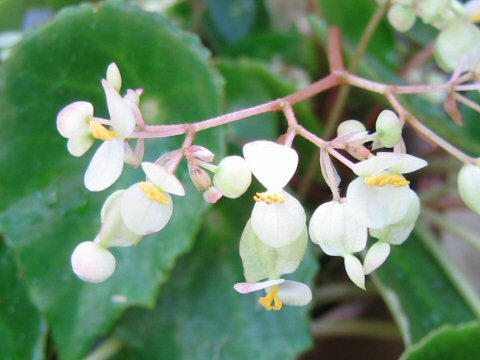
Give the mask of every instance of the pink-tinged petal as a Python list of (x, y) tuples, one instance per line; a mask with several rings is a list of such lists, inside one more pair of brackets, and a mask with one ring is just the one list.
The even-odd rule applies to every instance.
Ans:
[(114, 131), (118, 133), (122, 138), (128, 138), (131, 134), (135, 128), (136, 123), (135, 116), (130, 106), (119, 94), (112, 86), (108, 81), (102, 79), (102, 85), (105, 91), (108, 109), (112, 123)]
[(274, 191), (278, 191), (284, 188), (293, 176), (296, 170), (298, 163), (298, 155), (296, 151), (289, 147), (269, 141), (261, 141), (250, 142), (243, 147), (243, 151), (244, 157), (253, 174), (266, 189)]
[(280, 284), (286, 281), (283, 279), (275, 279), (273, 280), (269, 280), (261, 282), (251, 283), (245, 282), (241, 283), (237, 283), (234, 285), (234, 289), (238, 292), (244, 294), (245, 294), (249, 293), (268, 288), (272, 286)]
[(379, 241), (370, 247), (365, 257), (364, 264), (364, 270), (366, 275), (370, 274), (382, 265), (390, 254), (390, 246), (388, 243)]
[(284, 304), (294, 306), (304, 306), (310, 303), (312, 299), (312, 293), (310, 289), (306, 284), (299, 282), (287, 280), (279, 286), (279, 291), (278, 295)]
[(113, 139), (115, 140), (104, 141), (102, 145), (98, 148), (91, 161), (85, 173), (84, 180), (86, 188), (91, 191), (101, 191), (111, 186), (120, 176), (122, 172), (124, 163), (124, 141), (121, 139)]
[(206, 190), (203, 194), (203, 197), (206, 202), (214, 204), (215, 203), (222, 198), (223, 195), (216, 187), (212, 186), (210, 188)]
[(177, 177), (173, 174), (169, 172), (163, 167), (157, 164), (150, 162), (143, 162), (142, 167), (149, 181), (164, 191), (175, 195), (184, 196), (185, 194), (185, 189), (183, 185)]
[(93, 106), (91, 103), (83, 101), (79, 101), (68, 105), (59, 112), (56, 122), (57, 124), (57, 129), (62, 136), (66, 138), (75, 138), (86, 134), (89, 130), (89, 121), (94, 112)]
[(102, 282), (109, 278), (113, 273), (115, 269), (116, 263), (114, 256), (107, 250), (98, 244), (91, 241), (87, 241), (79, 244), (75, 249), (71, 257), (71, 265), (74, 272), (80, 279), (89, 282), (97, 283)]
[(139, 182), (128, 188), (122, 197), (120, 210), (123, 221), (129, 230), (138, 235), (148, 235), (159, 231), (167, 225), (173, 213), (173, 205), (171, 197), (168, 193), (164, 193), (165, 197), (166, 203), (162, 203), (152, 199), (143, 191)]
[(77, 137), (68, 139), (67, 146), (68, 152), (72, 155), (78, 157), (79, 157), (86, 153), (94, 143), (94, 139), (89, 136), (90, 135), (84, 135), (86, 136)]

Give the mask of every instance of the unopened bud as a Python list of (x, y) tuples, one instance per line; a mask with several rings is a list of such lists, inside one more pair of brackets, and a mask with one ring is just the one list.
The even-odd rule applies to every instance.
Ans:
[(119, 91), (121, 87), (122, 83), (122, 80), (120, 72), (116, 64), (115, 63), (111, 63), (107, 68), (106, 79), (112, 86), (115, 90)]
[(222, 192), (213, 186), (212, 186), (203, 193), (203, 197), (206, 202), (211, 203), (215, 203), (223, 196)]
[(338, 137), (358, 132), (365, 132), (366, 130), (364, 124), (357, 120), (347, 120), (340, 123), (337, 129), (337, 135)]
[(401, 32), (405, 32), (411, 29), (415, 23), (416, 17), (413, 7), (396, 4), (389, 9), (388, 14), (388, 19), (392, 26), (397, 30)]
[(90, 241), (86, 241), (79, 244), (75, 249), (71, 257), (71, 263), (74, 273), (82, 280), (95, 283), (102, 282), (109, 278), (113, 273), (115, 269), (116, 263), (114, 256), (106, 249), (94, 242)]
[(198, 159), (206, 162), (209, 163), (213, 161), (215, 157), (215, 154), (208, 149), (202, 146), (196, 145), (192, 145), (186, 149), (186, 153), (188, 157), (190, 157)]
[(458, 187), (461, 198), (470, 209), (480, 214), (480, 166), (471, 164), (465, 164), (461, 169), (458, 175)]
[(213, 178), (214, 185), (221, 191), (223, 195), (229, 198), (237, 198), (245, 193), (249, 186), (250, 186), (252, 175), (245, 159), (239, 156), (228, 156), (221, 161)]
[(200, 191), (204, 191), (210, 188), (212, 184), (211, 178), (207, 172), (198, 166), (193, 164), (192, 165), (189, 161), (188, 168), (190, 177), (195, 187)]
[(397, 115), (393, 111), (387, 110), (383, 110), (379, 115), (376, 122), (376, 128), (378, 140), (383, 146), (387, 148), (391, 148), (395, 146), (401, 140), (402, 130), (402, 124), (400, 120)]

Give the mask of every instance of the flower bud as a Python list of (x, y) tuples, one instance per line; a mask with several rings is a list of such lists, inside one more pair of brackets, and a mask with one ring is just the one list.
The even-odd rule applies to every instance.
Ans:
[(115, 269), (116, 263), (114, 256), (107, 250), (96, 243), (91, 241), (87, 241), (79, 244), (75, 249), (71, 257), (71, 263), (73, 271), (80, 279), (89, 282), (97, 283), (102, 282), (109, 278), (113, 273)]
[(396, 30), (401, 32), (405, 32), (412, 28), (415, 23), (416, 17), (415, 12), (413, 8), (409, 6), (404, 6), (399, 4), (395, 4), (389, 9), (388, 14), (388, 19), (391, 24)]
[(480, 185), (479, 187), (480, 179), (480, 166), (471, 164), (465, 164), (461, 169), (458, 175), (458, 187), (461, 198), (470, 209), (480, 214)]
[(366, 130), (364, 124), (357, 120), (350, 119), (352, 120), (347, 120), (340, 123), (337, 129), (337, 135), (338, 137), (346, 135), (357, 132), (365, 132)]
[(229, 198), (237, 198), (245, 193), (251, 182), (252, 175), (247, 163), (241, 156), (228, 156), (220, 162), (213, 178), (213, 182), (216, 188), (217, 188), (221, 191), (223, 195)]
[(378, 140), (384, 147), (388, 148), (392, 148), (401, 140), (402, 130), (402, 124), (400, 120), (397, 115), (393, 111), (387, 110), (383, 110), (379, 115), (376, 121), (376, 128)]
[(203, 195), (204, 200), (209, 203), (215, 203), (223, 196), (221, 191), (216, 188), (215, 186), (212, 186), (204, 192)]
[(190, 157), (198, 159), (209, 163), (212, 162), (215, 157), (215, 154), (208, 149), (202, 146), (196, 145), (192, 145), (186, 149), (186, 153), (187, 157)]
[(116, 64), (115, 63), (111, 63), (107, 68), (106, 79), (112, 86), (116, 91), (119, 91), (121, 87), (122, 81), (121, 75), (119, 70)]
[(208, 189), (212, 186), (212, 182), (210, 177), (208, 173), (204, 170), (199, 167), (200, 166), (195, 165), (190, 162), (188, 162), (188, 169), (190, 177), (195, 187), (200, 191), (204, 191)]
[(477, 64), (479, 55), (478, 45), (480, 42), (480, 30), (474, 25), (468, 22), (457, 21), (453, 23), (441, 32), (438, 37), (436, 43), (435, 55), (439, 65), (448, 71), (452, 71), (458, 67), (463, 59), (467, 61), (461, 65), (463, 65), (463, 70), (468, 70), (472, 68)]

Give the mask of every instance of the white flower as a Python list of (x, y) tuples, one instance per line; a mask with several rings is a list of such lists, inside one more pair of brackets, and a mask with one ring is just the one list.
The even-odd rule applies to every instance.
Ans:
[(81, 279), (88, 282), (93, 282), (95, 283), (102, 282), (109, 278), (113, 273), (115, 269), (116, 263), (114, 256), (107, 250), (103, 247), (96, 243), (91, 241), (86, 241), (79, 244), (75, 249), (71, 257), (71, 263), (74, 273)]
[(124, 99), (120, 95), (107, 80), (101, 80), (105, 91), (109, 113), (113, 130), (108, 130), (97, 122), (93, 121), (90, 123), (93, 137), (104, 141), (97, 150), (92, 159), (86, 171), (84, 179), (86, 188), (92, 191), (100, 191), (105, 189), (112, 185), (120, 176), (123, 170), (125, 155), (125, 139), (129, 137), (134, 130), (136, 124), (135, 115), (131, 109), (131, 105)]
[(402, 174), (409, 173), (419, 169), (427, 165), (425, 160), (407, 154), (389, 153), (378, 153), (377, 155), (367, 160), (355, 164), (352, 169), (359, 177), (350, 183), (347, 190), (347, 201), (353, 209), (353, 214), (360, 223), (370, 228), (377, 229), (385, 228), (389, 225), (399, 222), (405, 215), (410, 205), (410, 192), (409, 183)]
[(298, 154), (291, 148), (268, 141), (255, 141), (244, 146), (243, 151), (244, 157), (253, 174), (268, 191), (262, 193), (258, 193), (254, 198), (256, 202), (251, 216), (252, 227), (261, 241), (272, 247), (283, 247), (296, 240), (305, 227), (306, 217), (304, 209), (296, 199), (283, 190), (292, 177), (298, 164)]
[[(235, 284), (234, 289), (241, 293), (247, 293), (263, 289), (269, 289), (267, 296), (260, 299), (260, 303), (268, 310), (280, 310), (284, 304), (300, 306), (305, 305), (310, 302), (312, 296), (309, 288), (304, 284), (292, 281), (286, 281), (280, 278), (282, 275), (292, 273), (297, 269), (304, 257), (308, 242), (307, 230), (305, 225), (301, 235), (287, 246), (278, 248), (271, 247), (260, 241), (252, 227), (251, 220), (249, 220), (246, 225), (241, 237), (240, 244), (240, 254), (242, 261), (246, 282)], [(260, 281), (264, 279), (269, 279), (265, 281)]]
[(313, 214), (309, 224), (309, 231), (312, 241), (320, 246), (323, 251), (328, 255), (333, 256), (343, 256), (345, 268), (350, 279), (360, 288), (365, 289), (365, 275), (360, 260), (351, 254), (361, 251), (365, 248), (367, 240), (367, 227), (357, 222), (350, 206), (344, 201), (341, 202), (334, 200), (323, 204), (318, 207)]
[(398, 222), (381, 229), (370, 229), (370, 235), (373, 237), (378, 239), (379, 241), (370, 247), (365, 257), (364, 266), (365, 274), (370, 274), (384, 263), (390, 253), (390, 245), (399, 245), (406, 241), (413, 229), (420, 213), (420, 201), (416, 193), (412, 190), (409, 191), (409, 207), (403, 218)]
[(167, 224), (171, 217), (173, 212), (173, 204), (169, 193), (181, 196), (185, 195), (185, 190), (182, 184), (177, 177), (158, 164), (143, 161), (142, 166), (148, 181), (134, 184), (126, 190), (122, 197), (120, 210), (123, 221), (129, 230), (138, 235), (145, 235), (154, 233), (159, 231)]
[(101, 219), (102, 225), (98, 236), (95, 242), (105, 247), (126, 247), (136, 245), (144, 236), (133, 233), (125, 224), (121, 215), (121, 208), (122, 198), (126, 190), (118, 190), (109, 196), (106, 200), (101, 211)]

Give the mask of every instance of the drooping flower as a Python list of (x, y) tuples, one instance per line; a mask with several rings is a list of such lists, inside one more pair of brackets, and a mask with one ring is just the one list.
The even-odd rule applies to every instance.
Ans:
[[(95, 153), (86, 171), (84, 179), (85, 185), (90, 191), (101, 191), (112, 185), (122, 173), (125, 160), (125, 141), (133, 132), (136, 124), (136, 120), (140, 113), (138, 106), (132, 99), (131, 93), (124, 98), (118, 93), (118, 87), (121, 83), (121, 76), (115, 64), (111, 64), (107, 71), (107, 80), (102, 80), (102, 85), (105, 93), (110, 120), (101, 121), (94, 117), (94, 109), (91, 103), (83, 101), (78, 101), (68, 105), (57, 115), (57, 129), (62, 136), (68, 139), (67, 147), (69, 152), (75, 156), (82, 156), (92, 146), (95, 139), (104, 141)], [(110, 130), (104, 125), (108, 125), (112, 128)]]
[(102, 246), (95, 242), (90, 241), (86, 241), (79, 244), (72, 253), (71, 260), (72, 269), (77, 276), (84, 281), (96, 283), (105, 281), (107, 279), (112, 275), (115, 269), (116, 263), (114, 256)]
[(163, 167), (157, 164), (150, 162), (142, 162), (142, 168), (146, 175), (147, 181), (137, 183), (128, 188), (122, 196), (120, 211), (123, 221), (129, 230), (138, 235), (148, 235), (159, 231), (167, 224), (171, 217), (173, 212), (173, 203), (169, 193), (181, 196), (185, 196), (185, 190), (182, 184), (175, 175), (169, 172)]
[(311, 301), (312, 295), (308, 286), (299, 282), (281, 279), (282, 275), (293, 273), (298, 267), (303, 259), (306, 251), (308, 240), (307, 230), (305, 225), (301, 234), (288, 245), (284, 247), (270, 247), (260, 240), (253, 229), (251, 220), (249, 220), (246, 225), (241, 237), (240, 244), (240, 255), (241, 255), (245, 278), (247, 282), (235, 284), (234, 289), (243, 294), (266, 289), (267, 295), (259, 299), (259, 303), (268, 310), (280, 310), (284, 305), (303, 306), (307, 304)]
[(318, 207), (313, 214), (309, 224), (309, 231), (312, 241), (321, 247), (326, 254), (332, 256), (340, 256), (344, 258), (344, 263), (347, 274), (354, 283), (360, 288), (365, 289), (365, 276), (361, 262), (353, 254), (363, 250), (365, 248), (367, 240), (367, 230), (366, 226), (361, 224), (357, 221), (349, 204), (343, 198), (341, 201), (333, 200), (323, 204)]
[(255, 141), (245, 145), (243, 149), (244, 157), (253, 174), (266, 189), (264, 193), (259, 193), (253, 198), (256, 202), (253, 209), (251, 219), (252, 227), (259, 239), (269, 246), (277, 248), (286, 246), (298, 238), (305, 226), (306, 220), (305, 212), (298, 200), (283, 190), (292, 177), (298, 164), (298, 154), (289, 147), (268, 141)]
[(347, 201), (353, 209), (353, 214), (360, 223), (372, 229), (381, 229), (398, 222), (404, 217), (410, 205), (410, 193), (409, 182), (402, 174), (413, 172), (427, 165), (426, 161), (408, 154), (390, 153), (384, 153), (380, 152), (375, 156), (367, 160), (355, 164), (352, 169), (359, 177), (350, 183), (347, 190)]
[(365, 274), (369, 274), (382, 265), (390, 254), (390, 245), (399, 245), (407, 240), (414, 227), (420, 213), (420, 201), (417, 195), (413, 190), (409, 190), (409, 207), (403, 218), (398, 222), (381, 229), (369, 229), (370, 236), (371, 236), (379, 240), (370, 247), (366, 254), (364, 261), (364, 266)]

